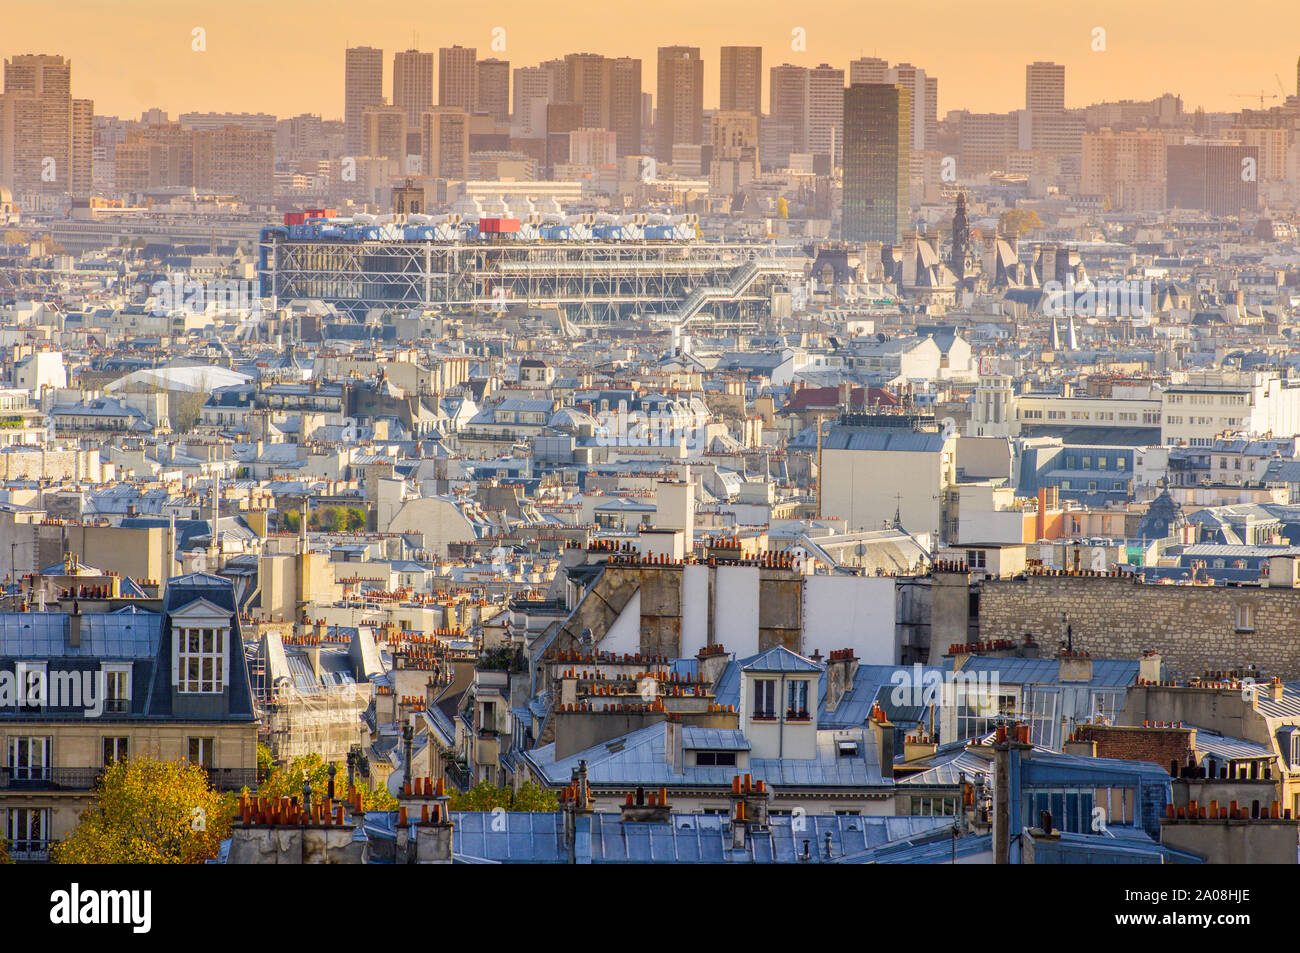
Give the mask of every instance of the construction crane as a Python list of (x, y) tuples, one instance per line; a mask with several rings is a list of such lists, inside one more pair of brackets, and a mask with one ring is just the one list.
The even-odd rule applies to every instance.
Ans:
[(1260, 102), (1260, 110), (1264, 109), (1266, 100), (1279, 98), (1277, 94), (1268, 94), (1263, 89), (1257, 94), (1253, 93), (1247, 94), (1230, 94), (1235, 98), (1245, 98), (1254, 99), (1257, 95)]

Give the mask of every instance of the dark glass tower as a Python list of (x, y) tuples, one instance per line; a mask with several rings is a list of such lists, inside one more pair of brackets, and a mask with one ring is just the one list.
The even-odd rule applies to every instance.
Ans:
[(901, 87), (883, 84), (853, 84), (845, 90), (844, 108), (843, 179), (841, 234), (844, 240), (852, 242), (876, 241), (891, 244), (899, 242), (907, 220), (910, 171), (911, 109), (910, 91)]

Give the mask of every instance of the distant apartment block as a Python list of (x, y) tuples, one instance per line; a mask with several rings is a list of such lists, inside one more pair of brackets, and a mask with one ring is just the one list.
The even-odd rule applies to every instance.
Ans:
[(1205, 142), (1167, 146), (1167, 201), (1171, 208), (1194, 209), (1221, 216), (1233, 216), (1258, 208), (1259, 151), (1257, 147), (1228, 143), (1211, 143)]

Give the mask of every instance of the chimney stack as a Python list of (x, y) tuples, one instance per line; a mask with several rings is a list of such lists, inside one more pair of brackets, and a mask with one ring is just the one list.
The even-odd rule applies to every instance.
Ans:
[(859, 664), (852, 648), (831, 651), (826, 670), (826, 710), (833, 713), (845, 694), (851, 689)]

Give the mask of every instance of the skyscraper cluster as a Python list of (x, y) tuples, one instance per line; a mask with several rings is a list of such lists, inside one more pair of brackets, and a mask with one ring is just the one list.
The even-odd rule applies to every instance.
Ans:
[(47, 55), (19, 55), (5, 61), (3, 91), (0, 95), (0, 183), (9, 183), (17, 191), (88, 194), (92, 186), (93, 124), (93, 101), (72, 98), (71, 61), (61, 56)]

